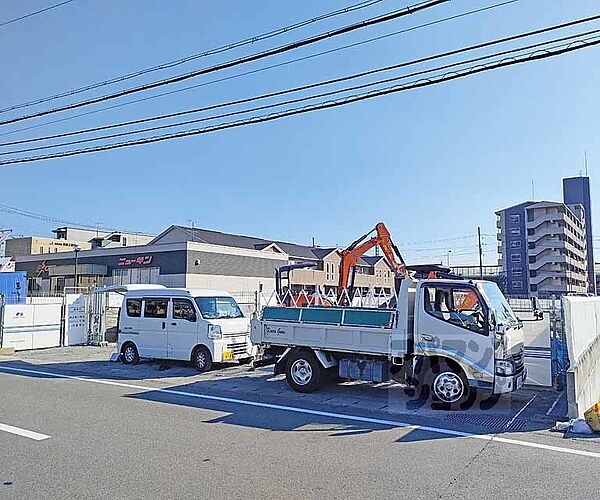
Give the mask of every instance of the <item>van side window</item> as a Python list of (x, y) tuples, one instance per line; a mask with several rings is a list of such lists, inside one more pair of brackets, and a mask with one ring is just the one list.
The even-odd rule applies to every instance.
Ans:
[(427, 313), (439, 319), (450, 323), (456, 326), (470, 330), (480, 334), (487, 335), (488, 331), (486, 327), (486, 316), (484, 308), (478, 295), (474, 289), (469, 287), (445, 287), (426, 287), (424, 291), (424, 306)]
[(139, 299), (127, 299), (126, 304), (127, 315), (130, 317), (140, 317), (141, 315), (141, 300)]
[(144, 317), (149, 318), (167, 318), (168, 299), (145, 299)]
[(179, 319), (186, 320), (192, 322), (197, 322), (196, 314), (194, 308), (192, 304), (189, 300), (185, 299), (173, 299), (173, 319)]

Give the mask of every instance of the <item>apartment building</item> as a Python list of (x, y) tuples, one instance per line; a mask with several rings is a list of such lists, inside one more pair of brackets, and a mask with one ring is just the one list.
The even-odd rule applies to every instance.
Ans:
[(535, 202), (528, 201), (496, 212), (497, 218), (499, 264), (506, 275), (506, 294), (512, 296), (523, 296), (534, 295), (540, 297), (588, 292), (588, 285), (585, 216), (584, 208), (581, 204), (565, 205), (564, 203), (547, 201)]
[(564, 203), (568, 205), (577, 204), (583, 205), (586, 231), (587, 260), (588, 274), (589, 292), (596, 293), (596, 276), (593, 246), (592, 214), (590, 180), (588, 176), (577, 176), (563, 179), (563, 197)]

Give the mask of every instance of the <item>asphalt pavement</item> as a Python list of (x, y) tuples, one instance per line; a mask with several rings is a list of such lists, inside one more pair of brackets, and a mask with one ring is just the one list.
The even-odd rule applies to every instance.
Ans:
[(54, 499), (73, 498), (232, 498), (449, 498), (590, 498), (597, 494), (597, 474), (600, 464), (600, 444), (597, 439), (567, 439), (548, 431), (552, 417), (545, 415), (560, 394), (527, 390), (485, 411), (478, 406), (465, 412), (438, 412), (427, 405), (412, 405), (398, 387), (357, 384), (332, 384), (319, 393), (303, 396), (293, 393), (279, 377), (273, 377), (269, 366), (250, 373), (246, 367), (231, 365), (205, 375), (184, 364), (143, 363), (133, 367), (107, 362), (109, 351), (90, 347), (30, 352), (0, 359), (0, 498)]

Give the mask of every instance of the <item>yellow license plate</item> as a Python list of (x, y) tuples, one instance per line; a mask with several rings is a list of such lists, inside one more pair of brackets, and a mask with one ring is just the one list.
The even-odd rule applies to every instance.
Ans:
[(234, 359), (234, 355), (233, 351), (223, 351), (222, 357), (223, 361), (233, 360)]

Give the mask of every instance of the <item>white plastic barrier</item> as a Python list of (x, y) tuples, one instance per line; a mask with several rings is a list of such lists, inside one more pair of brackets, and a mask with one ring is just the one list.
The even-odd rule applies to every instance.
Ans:
[(64, 345), (69, 346), (85, 344), (88, 340), (88, 296), (83, 294), (66, 294), (64, 299), (65, 311), (64, 340)]
[(528, 371), (526, 383), (533, 385), (548, 387), (552, 387), (552, 357), (550, 341), (551, 337), (549, 314), (546, 312), (542, 320), (535, 321), (532, 312), (517, 312), (517, 315), (523, 320), (523, 327), (525, 346), (525, 365)]
[(570, 365), (567, 374), (567, 393), (569, 408), (569, 417), (574, 418), (583, 418), (584, 412), (600, 399), (600, 297), (563, 297), (565, 329), (567, 341)]
[(60, 346), (60, 338), (62, 303), (52, 304), (8, 304), (4, 306), (3, 323), (2, 347), (13, 347), (16, 351)]

